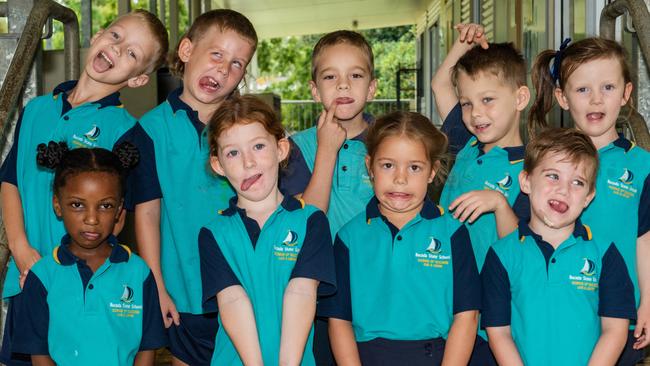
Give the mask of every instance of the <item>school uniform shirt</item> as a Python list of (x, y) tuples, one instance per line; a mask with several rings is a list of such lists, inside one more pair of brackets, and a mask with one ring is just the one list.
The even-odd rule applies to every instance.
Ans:
[[(484, 149), (484, 144), (479, 141), (467, 131), (462, 121), (462, 112), (460, 104), (457, 104), (447, 117), (441, 130), (449, 135), (450, 152), (459, 146), (465, 145), (456, 156), (454, 165), (445, 183), (440, 200), (440, 205), (446, 210), (454, 200), (463, 194), (471, 191), (488, 189), (502, 193), (519, 218), (524, 219), (530, 217), (530, 208), (527, 195), (521, 193), (518, 180), (518, 176), (523, 168), (523, 161), (525, 150), (525, 146), (509, 147), (503, 148), (496, 146), (486, 153)], [(472, 223), (467, 223), (479, 270), (482, 268), (483, 262), (488, 249), (498, 238), (495, 213), (485, 213)]]
[[(453, 229), (442, 209), (427, 199), (418, 215), (399, 230), (380, 213), (377, 198), (373, 197), (367, 205), (365, 211), (355, 217), (340, 230), (334, 243), (338, 290), (334, 296), (322, 299), (317, 307), (319, 316), (351, 321), (357, 343), (379, 339), (398, 341), (442, 338), (446, 339), (456, 313), (473, 310), (480, 310), (481, 293), (479, 276), (467, 229), (463, 225)], [(388, 354), (400, 347), (400, 342), (389, 343), (385, 350)]]
[(18, 325), (11, 351), (33, 355), (49, 355), (57, 365), (132, 365), (137, 352), (165, 347), (167, 341), (160, 308), (155, 280), (150, 270), (141, 258), (131, 253), (127, 246), (118, 245), (115, 237), (108, 238), (113, 248), (108, 259), (93, 273), (84, 260), (75, 256), (68, 247), (70, 238), (66, 235), (52, 253), (36, 263), (27, 276), (23, 292), (14, 298)]
[[(224, 210), (207, 226), (201, 229), (199, 240), (201, 255), (201, 275), (204, 291), (203, 298), (206, 311), (215, 311), (217, 306), (216, 294), (229, 286), (241, 285), (246, 292), (252, 304), (264, 363), (268, 365), (278, 365), (279, 358), (283, 300), (285, 288), (291, 279), (301, 277), (320, 281), (318, 296), (331, 295), (335, 290), (335, 274), (331, 240), (327, 219), (323, 212), (312, 206), (303, 206), (302, 202), (290, 196), (286, 196), (281, 204), (261, 228), (254, 219), (249, 218), (244, 210), (236, 206), (236, 197), (231, 200), (228, 208)], [(219, 326), (212, 365), (242, 365), (235, 347), (222, 326)], [(315, 365), (312, 349), (313, 327), (303, 353), (302, 365)]]
[[(36, 160), (38, 144), (65, 141), (70, 149), (81, 147), (90, 148), (99, 147), (111, 150), (123, 134), (134, 125), (135, 120), (122, 106), (117, 92), (94, 102), (85, 103), (74, 108), (69, 104), (67, 95), (76, 85), (77, 81), (68, 81), (57, 86), (52, 93), (37, 97), (31, 100), (23, 110), (17, 123), (12, 147), (0, 170), (0, 179), (4, 182), (17, 186), (22, 203), (25, 231), (30, 245), (42, 255), (49, 254), (56, 244), (65, 233), (62, 221), (55, 215), (52, 203), (54, 171), (38, 166)], [(3, 289), (3, 298), (11, 297), (20, 292), (18, 270), (12, 257)]]
[(589, 228), (578, 221), (572, 234), (556, 249), (531, 230), (527, 223), (521, 222), (517, 231), (497, 242), (488, 252), (482, 273), (483, 297), (482, 327), (510, 326), (513, 339), (525, 365), (586, 365), (601, 333), (601, 317), (635, 319), (633, 287), (622, 257), (614, 244), (604, 247), (592, 240)]
[(636, 304), (639, 305), (639, 290), (638, 286), (636, 244), (637, 238), (642, 236), (650, 230), (650, 153), (624, 138), (620, 138), (599, 150), (599, 159), (600, 165), (596, 182), (596, 194), (594, 199), (582, 214), (582, 221), (590, 226), (596, 238), (602, 238), (601, 244), (607, 245), (614, 242), (624, 259), (635, 289)]
[(199, 230), (219, 209), (227, 205), (234, 192), (227, 181), (210, 170), (209, 163), (209, 144), (207, 140), (207, 129), (198, 117), (198, 113), (180, 99), (182, 87), (170, 93), (166, 101), (147, 113), (125, 137), (136, 145), (141, 155), (140, 162), (131, 173), (128, 184), (132, 194), (127, 199), (127, 207), (132, 210), (135, 205), (161, 198), (160, 227), (160, 256), (162, 273), (166, 288), (180, 313), (202, 314), (201, 298), (202, 294), (197, 241)]
[[(365, 163), (366, 150), (365, 141), (367, 129), (358, 136), (345, 140), (338, 154), (333, 172), (329, 206), (327, 214), (330, 225), (332, 237), (349, 220), (364, 209), (366, 203), (374, 194)], [(296, 195), (304, 192), (311, 178), (314, 168), (317, 149), (317, 127), (313, 127), (290, 136), (291, 147), (288, 166), (281, 171), (280, 188), (284, 195)], [(372, 116), (364, 114), (364, 119), (368, 124), (373, 122)]]

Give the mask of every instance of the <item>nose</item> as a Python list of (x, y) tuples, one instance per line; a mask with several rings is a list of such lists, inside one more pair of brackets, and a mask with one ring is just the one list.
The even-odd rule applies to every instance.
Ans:
[(224, 61), (219, 63), (217, 66), (217, 71), (226, 77), (228, 76), (229, 72), (229, 70), (230, 60), (224, 60)]
[(349, 89), (349, 84), (347, 79), (345, 78), (340, 78), (338, 79), (337, 90), (345, 90)]
[(479, 106), (475, 105), (472, 105), (471, 108), (471, 117), (476, 118), (482, 116), (482, 110)]
[(85, 216), (84, 217), (84, 223), (88, 225), (95, 225), (98, 223), (97, 212), (94, 208), (89, 208), (86, 212)]
[(254, 157), (252, 153), (244, 153), (243, 156), (243, 160), (244, 166), (247, 170), (256, 166), (256, 162)]
[(120, 56), (121, 52), (121, 48), (117, 45), (114, 44), (111, 46), (114, 53), (118, 56)]
[(565, 196), (567, 195), (569, 191), (569, 187), (571, 183), (570, 181), (562, 181), (564, 182), (560, 182), (556, 187), (556, 192), (561, 195)]
[(602, 104), (603, 100), (603, 96), (600, 90), (596, 89), (591, 93), (591, 97), (590, 100), (591, 104)]
[(394, 184), (400, 185), (404, 185), (407, 184), (407, 173), (405, 169), (396, 169), (394, 175)]

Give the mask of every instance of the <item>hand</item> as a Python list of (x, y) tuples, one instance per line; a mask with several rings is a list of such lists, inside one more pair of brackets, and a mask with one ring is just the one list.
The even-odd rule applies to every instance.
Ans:
[(173, 301), (165, 289), (159, 289), (159, 298), (162, 315), (165, 328), (169, 328), (172, 324), (172, 323), (177, 326), (180, 324), (180, 317), (175, 305)]
[(463, 43), (473, 46), (480, 45), (483, 49), (487, 49), (489, 46), (487, 38), (484, 32), (484, 29), (482, 25), (470, 23), (471, 24), (467, 24), (459, 23), (454, 28), (459, 32), (459, 36), (456, 42)]
[(29, 271), (36, 262), (41, 259), (41, 255), (32, 247), (28, 244), (15, 248), (11, 253), (21, 274)]
[(21, 289), (21, 291), (24, 287), (25, 281), (27, 276), (29, 272), (29, 270), (26, 270), (22, 272), (19, 277), (19, 285)]
[(508, 205), (507, 201), (504, 196), (500, 192), (492, 190), (475, 190), (463, 194), (455, 199), (449, 206), (449, 210), (453, 212), (453, 217), (462, 222), (468, 221), (469, 223), (473, 223), (481, 214), (488, 212), (493, 212), (497, 210), (503, 205)]
[(634, 332), (634, 336), (636, 339), (632, 347), (636, 350), (643, 349), (650, 344), (650, 307), (642, 300), (637, 313), (637, 321)]
[(335, 114), (337, 107), (336, 102), (333, 102), (329, 109), (322, 112), (319, 118), (317, 129), (317, 141), (319, 149), (326, 149), (326, 151), (336, 155), (347, 137), (347, 132), (335, 118)]

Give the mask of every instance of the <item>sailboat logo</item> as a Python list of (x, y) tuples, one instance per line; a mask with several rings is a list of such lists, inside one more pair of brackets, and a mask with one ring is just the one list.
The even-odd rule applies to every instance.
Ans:
[(433, 237), (430, 237), (430, 242), (426, 250), (428, 252), (431, 254), (438, 254), (442, 252), (441, 246), (442, 246), (441, 242), (437, 239)]
[(584, 263), (580, 273), (586, 276), (593, 276), (595, 273), (596, 266), (595, 266), (594, 262), (586, 258), (584, 258)]
[(497, 182), (498, 186), (502, 189), (507, 190), (511, 187), (513, 181), (510, 175), (506, 175), (505, 177)]
[(634, 175), (631, 171), (626, 168), (624, 171), (624, 172), (621, 177), (618, 178), (618, 180), (625, 184), (630, 184), (632, 183), (634, 179)]
[(92, 141), (94, 141), (99, 137), (100, 133), (100, 129), (95, 125), (93, 125), (93, 128), (83, 135), (86, 137), (86, 138)]
[(133, 289), (127, 285), (123, 285), (124, 289), (121, 298), (120, 297), (121, 302), (126, 303), (131, 303), (133, 301), (134, 293)]
[(292, 247), (296, 245), (298, 241), (298, 235), (294, 232), (295, 231), (289, 230), (285, 238), (282, 243), (283, 245), (287, 246)]

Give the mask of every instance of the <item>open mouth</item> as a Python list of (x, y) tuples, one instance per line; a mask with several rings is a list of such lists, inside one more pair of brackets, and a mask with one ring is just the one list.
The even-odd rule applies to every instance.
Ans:
[(474, 125), (474, 129), (476, 133), (480, 133), (483, 132), (488, 129), (490, 125), (489, 123), (484, 123), (486, 124), (482, 124)]
[(221, 88), (221, 84), (215, 79), (211, 77), (207, 76), (203, 77), (199, 80), (199, 86), (204, 90), (208, 92), (214, 92), (220, 89)]
[(387, 195), (389, 198), (397, 200), (405, 200), (410, 199), (412, 195), (407, 193), (399, 192), (391, 192), (387, 193)]
[(564, 202), (552, 199), (548, 201), (548, 203), (552, 210), (553, 210), (561, 214), (565, 213), (568, 210), (569, 206)]
[(96, 71), (101, 73), (113, 68), (114, 67), (114, 63), (110, 58), (104, 51), (100, 51), (96, 56), (93, 61), (93, 66)]
[(596, 122), (602, 120), (605, 116), (605, 114), (601, 112), (591, 112), (593, 113), (588, 113), (586, 117), (589, 122)]
[(258, 173), (248, 178), (244, 179), (240, 186), (241, 191), (246, 191), (261, 178), (262, 174)]
[(350, 104), (354, 102), (354, 99), (349, 97), (338, 97), (340, 98), (336, 98), (335, 102), (337, 105)]

